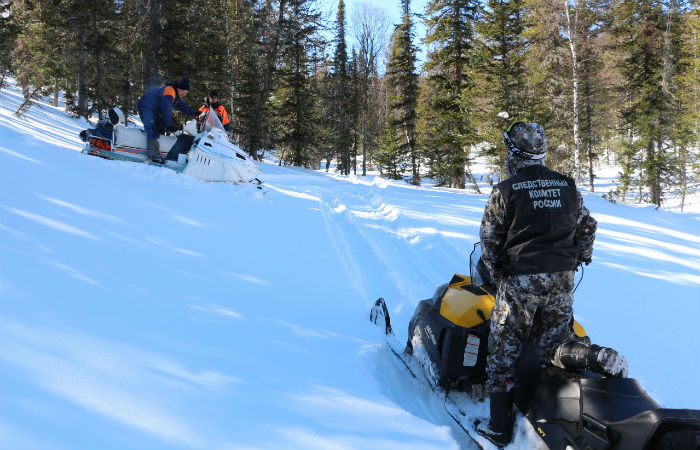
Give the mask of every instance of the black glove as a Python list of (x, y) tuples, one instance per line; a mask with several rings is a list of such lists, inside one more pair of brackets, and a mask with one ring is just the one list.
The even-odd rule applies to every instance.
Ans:
[(182, 129), (182, 125), (178, 123), (174, 118), (172, 121), (171, 127), (170, 125), (167, 129), (171, 132), (181, 131)]
[(202, 113), (202, 111), (196, 111), (194, 117), (195, 119), (199, 120), (199, 118)]

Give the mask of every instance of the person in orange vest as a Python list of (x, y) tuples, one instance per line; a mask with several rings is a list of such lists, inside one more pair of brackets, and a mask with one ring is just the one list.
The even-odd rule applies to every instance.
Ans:
[[(218, 90), (214, 89), (210, 91), (206, 104), (199, 108), (200, 113), (200, 117), (204, 117), (202, 115), (212, 110), (216, 113), (219, 119), (227, 133), (230, 133), (231, 129), (231, 125), (226, 111), (224, 107), (219, 103), (218, 98)], [(201, 125), (198, 117), (198, 130)]]

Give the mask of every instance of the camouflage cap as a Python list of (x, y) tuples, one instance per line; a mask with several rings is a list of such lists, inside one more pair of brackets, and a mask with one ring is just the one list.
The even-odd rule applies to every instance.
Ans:
[(547, 142), (545, 133), (543, 128), (540, 124), (534, 123), (517, 123), (509, 130), (508, 135), (513, 143), (519, 150), (535, 155), (540, 155), (545, 153), (547, 149)]

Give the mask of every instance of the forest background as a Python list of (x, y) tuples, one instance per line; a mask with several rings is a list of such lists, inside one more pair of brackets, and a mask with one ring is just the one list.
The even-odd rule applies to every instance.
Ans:
[(377, 169), (384, 177), (420, 184), (426, 176), (439, 185), (480, 190), (470, 170), (473, 158), (486, 157), (492, 172), (488, 182), (498, 182), (504, 175), (503, 130), (516, 119), (541, 123), (548, 134), (548, 166), (570, 175), (591, 189), (597, 168), (612, 164), (620, 166), (617, 189), (604, 195), (611, 201), (642, 201), (661, 206), (666, 198), (679, 198), (682, 211), (686, 197), (700, 189), (700, 1), (669, 0), (429, 0), (423, 10), (412, 10), (410, 0), (394, 0), (402, 20), (393, 24), (383, 7), (360, 1), (347, 8), (343, 0), (332, 4), (323, 0), (0, 0), (0, 87), (12, 76), (22, 85), (26, 102), (16, 111), (23, 115), (37, 97), (65, 93), (67, 110), (77, 116), (102, 120), (111, 106), (119, 106), (127, 115), (136, 113), (136, 102), (146, 89), (189, 76), (193, 89), (185, 101), (198, 108), (210, 89), (217, 89), (231, 117), (237, 143), (257, 159), (274, 154), (280, 164), (363, 175)]

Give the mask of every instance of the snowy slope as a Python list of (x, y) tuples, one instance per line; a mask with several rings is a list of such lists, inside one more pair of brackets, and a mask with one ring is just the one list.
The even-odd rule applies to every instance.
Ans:
[[(456, 272), (467, 271), (467, 256), (477, 236), (486, 196), (442, 188), (416, 187), (371, 176), (366, 179), (261, 164), (268, 191), (265, 196), (253, 187), (203, 182), (162, 168), (85, 156), (77, 135), (87, 125), (46, 104), (33, 108), (24, 120), (13, 115), (22, 97), (14, 85), (0, 92), (0, 405), (0, 448), (90, 449), (99, 448), (293, 448), (392, 449), (456, 448), (468, 445), (429, 393), (420, 391), (396, 369), (367, 313), (376, 297), (386, 297), (400, 341), (405, 339), (406, 326), (415, 305)], [(700, 216), (613, 205), (592, 194), (584, 193), (586, 203), (600, 223), (594, 257), (576, 294), (575, 314), (595, 342), (616, 347), (630, 359), (632, 373), (663, 406), (700, 408), (700, 232)], [(522, 448), (527, 441), (522, 435), (512, 448)]]

